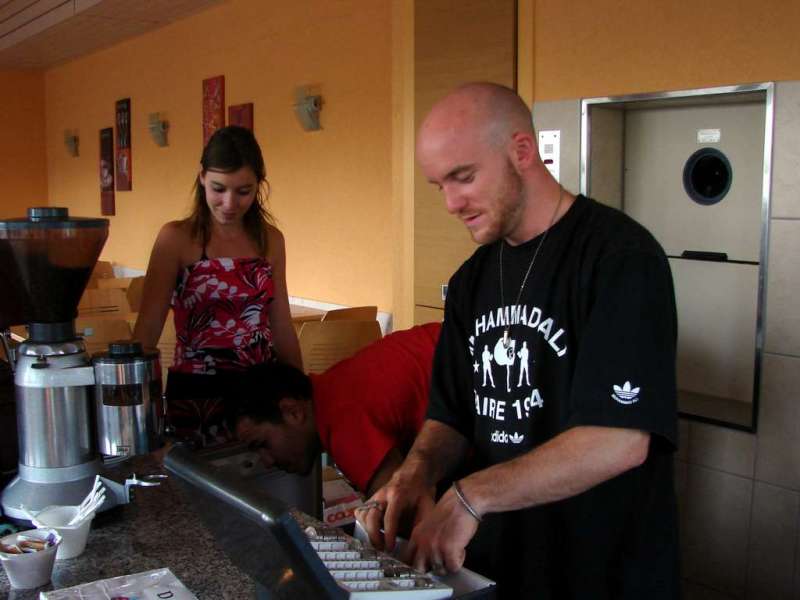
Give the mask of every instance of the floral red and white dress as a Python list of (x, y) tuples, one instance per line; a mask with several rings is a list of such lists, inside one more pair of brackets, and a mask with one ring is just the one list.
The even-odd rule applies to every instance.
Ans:
[(268, 305), (273, 299), (274, 289), (271, 264), (261, 258), (215, 258), (201, 260), (187, 267), (173, 295), (172, 304), (175, 319), (176, 343), (173, 370), (185, 373), (198, 373), (213, 374), (220, 370), (243, 370), (252, 365), (269, 361), (272, 356), (272, 336), (269, 319)]
[(202, 259), (187, 267), (180, 278), (172, 299), (176, 336), (174, 363), (169, 372), (167, 391), (168, 420), (179, 436), (192, 438), (203, 446), (232, 440), (236, 406), (224, 400), (232, 378), (251, 365), (271, 361), (274, 357), (268, 307), (274, 296), (272, 266), (264, 258), (206, 258), (204, 251)]

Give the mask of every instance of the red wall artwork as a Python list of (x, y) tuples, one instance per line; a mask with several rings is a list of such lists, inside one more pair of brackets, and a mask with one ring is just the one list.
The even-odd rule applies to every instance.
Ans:
[(246, 104), (233, 105), (228, 107), (228, 124), (244, 127), (252, 131), (253, 129), (253, 103), (244, 103)]
[(100, 129), (99, 175), (100, 179), (101, 203), (101, 215), (111, 216), (115, 215), (114, 169), (113, 127)]
[(218, 129), (225, 126), (225, 111), (224, 76), (218, 76), (203, 80), (203, 146), (205, 146), (213, 133)]
[(128, 191), (132, 190), (131, 122), (131, 107), (130, 98), (116, 101), (116, 128), (117, 126), (115, 163), (116, 171), (116, 191)]

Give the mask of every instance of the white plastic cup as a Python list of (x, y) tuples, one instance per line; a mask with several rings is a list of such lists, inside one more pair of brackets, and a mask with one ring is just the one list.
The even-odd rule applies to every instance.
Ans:
[(67, 525), (79, 512), (79, 506), (50, 506), (37, 513), (32, 523), (39, 528), (50, 528), (57, 531), (63, 539), (56, 556), (57, 560), (67, 559), (76, 557), (84, 552), (87, 542), (92, 520), (95, 514), (93, 511), (82, 520), (72, 525)]
[(0, 543), (7, 546), (17, 544), (20, 535), (45, 541), (50, 534), (55, 534), (55, 544), (38, 552), (19, 554), (10, 554), (0, 553), (0, 560), (5, 570), (12, 587), (18, 589), (32, 589), (45, 585), (51, 580), (56, 554), (62, 540), (60, 535), (53, 529), (39, 529), (20, 532), (6, 536), (0, 539)]

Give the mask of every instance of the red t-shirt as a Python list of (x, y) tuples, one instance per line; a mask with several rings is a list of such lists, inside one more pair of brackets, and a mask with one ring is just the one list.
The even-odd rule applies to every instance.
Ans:
[(430, 323), (388, 335), (318, 375), (311, 375), (316, 423), (322, 445), (348, 479), (363, 492), (389, 450), (396, 447), (404, 453), (409, 450), (423, 422), (427, 410), (433, 355), (441, 327), (441, 323)]

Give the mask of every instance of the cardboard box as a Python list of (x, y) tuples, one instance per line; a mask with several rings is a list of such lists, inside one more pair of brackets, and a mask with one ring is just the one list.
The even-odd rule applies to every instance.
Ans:
[(350, 524), (355, 522), (354, 510), (363, 503), (363, 497), (347, 481), (340, 477), (332, 477), (327, 472), (323, 478), (323, 497), (324, 503), (323, 520), (326, 525), (339, 527)]

